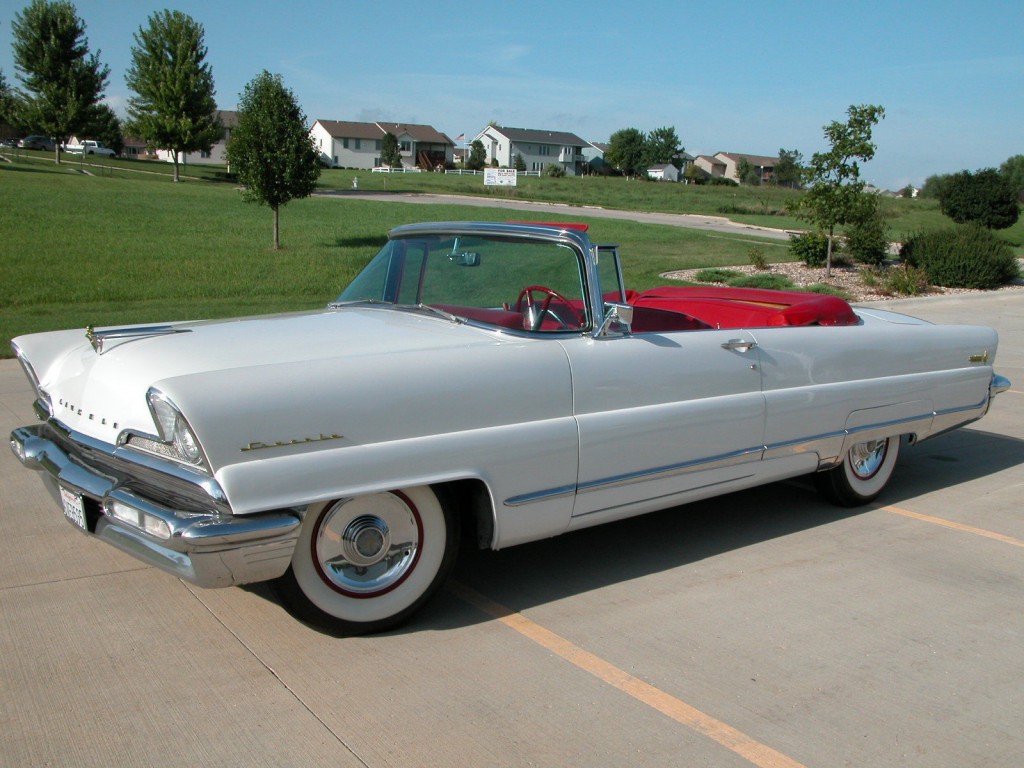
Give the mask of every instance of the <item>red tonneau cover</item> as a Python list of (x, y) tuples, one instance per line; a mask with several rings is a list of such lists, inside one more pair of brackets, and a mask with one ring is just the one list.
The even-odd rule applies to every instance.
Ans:
[(812, 325), (837, 326), (858, 324), (859, 320), (847, 302), (835, 296), (805, 292), (741, 288), (669, 286), (646, 290), (630, 300), (634, 306), (658, 308), (687, 314), (713, 327), (724, 328)]

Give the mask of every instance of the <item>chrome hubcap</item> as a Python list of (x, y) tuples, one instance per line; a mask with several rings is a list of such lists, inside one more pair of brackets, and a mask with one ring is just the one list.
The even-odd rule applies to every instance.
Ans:
[(384, 593), (398, 586), (414, 569), (419, 556), (422, 537), (422, 527), (416, 507), (402, 494), (388, 493), (339, 501), (323, 514), (312, 542), (314, 559), (322, 579), (334, 590), (357, 597), (368, 597)]
[(857, 444), (852, 447), (849, 454), (850, 465), (853, 472), (859, 479), (867, 480), (877, 473), (884, 461), (886, 453), (887, 439), (869, 441)]

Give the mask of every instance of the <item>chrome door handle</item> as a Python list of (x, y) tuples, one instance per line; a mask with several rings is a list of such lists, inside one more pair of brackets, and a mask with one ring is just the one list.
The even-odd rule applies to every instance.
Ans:
[(751, 340), (737, 339), (731, 339), (721, 345), (722, 348), (728, 350), (736, 350), (742, 352), (746, 352), (756, 346), (756, 342)]

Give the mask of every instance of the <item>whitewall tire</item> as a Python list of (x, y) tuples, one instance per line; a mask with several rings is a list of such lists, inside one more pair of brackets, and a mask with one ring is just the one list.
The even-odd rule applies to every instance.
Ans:
[(840, 465), (815, 475), (816, 488), (827, 498), (837, 504), (852, 507), (868, 503), (880, 494), (891, 478), (899, 455), (900, 436), (866, 441), (852, 445)]

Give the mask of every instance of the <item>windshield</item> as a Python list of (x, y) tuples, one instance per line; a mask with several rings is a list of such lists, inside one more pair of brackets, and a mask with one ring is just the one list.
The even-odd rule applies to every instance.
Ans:
[(470, 236), (432, 235), (391, 240), (339, 297), (338, 302), (381, 302), (405, 306), (427, 305), (463, 318), (511, 329), (538, 332), (576, 331), (588, 327), (584, 287), (580, 260), (574, 248), (561, 243), (474, 235)]

